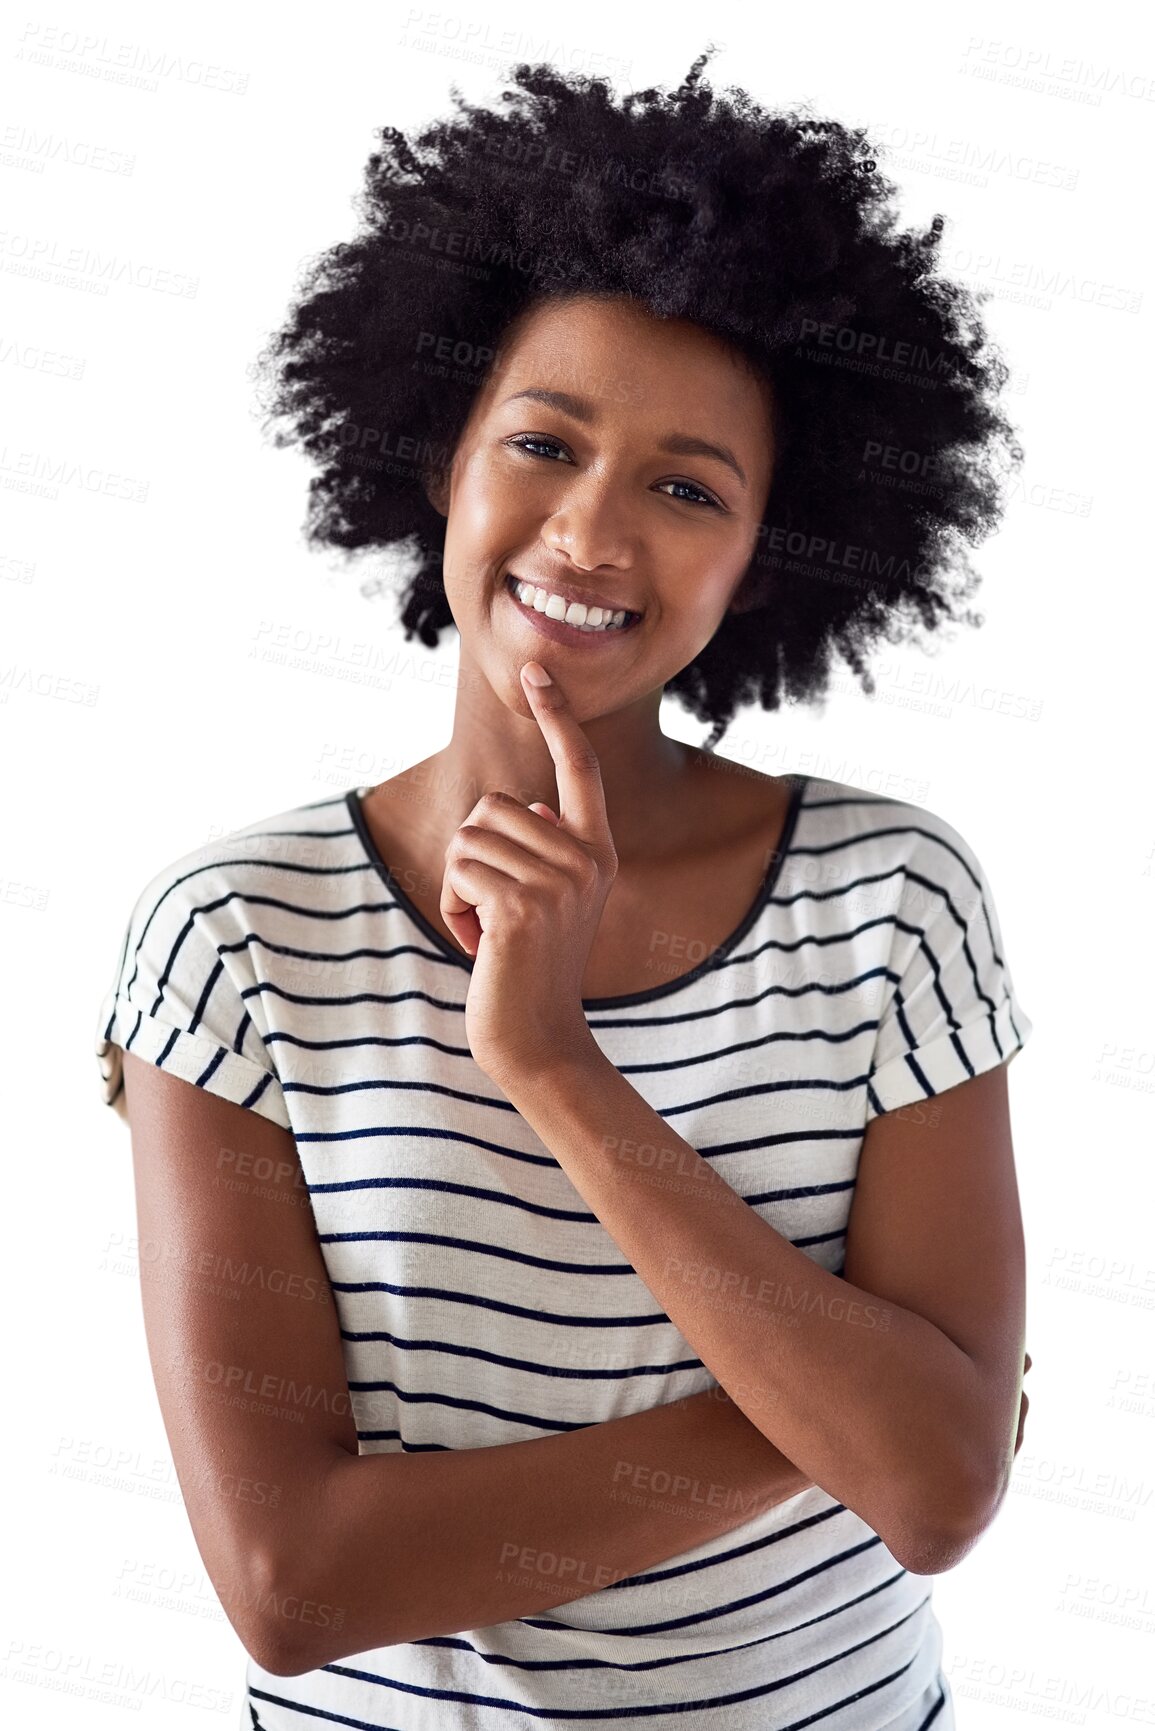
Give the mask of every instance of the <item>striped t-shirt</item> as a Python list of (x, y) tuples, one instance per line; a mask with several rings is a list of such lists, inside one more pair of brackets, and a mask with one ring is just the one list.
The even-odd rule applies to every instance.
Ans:
[[(419, 913), (374, 848), (355, 788), (266, 818), (173, 862), (144, 888), (130, 917), (96, 1034), (105, 1100), (124, 1114), (121, 1047), (289, 1129), (296, 1141), (336, 1306), (361, 1453), (488, 1447), (593, 1425), (717, 1386), (548, 1149), (470, 1056), (463, 1013), (472, 963)], [(811, 776), (792, 776), (789, 818), (755, 902), (729, 939), (690, 972), (664, 973), (645, 991), (583, 1002), (597, 1045), (640, 1093), (778, 1231), (822, 1268), (839, 1275), (864, 1128), (879, 1113), (919, 1103), (1009, 1059), (1032, 1031), (1015, 995), (990, 887), (975, 853), (948, 821), (914, 805)], [(287, 1731), (328, 1724), (407, 1731), (498, 1731), (514, 1725), (645, 1726), (709, 1730), (948, 1731), (954, 1722), (929, 1578), (907, 1572), (862, 1518), (814, 1486), (731, 1531), (537, 1616), (373, 1649), (289, 1678), (248, 1663), (244, 1725)]]

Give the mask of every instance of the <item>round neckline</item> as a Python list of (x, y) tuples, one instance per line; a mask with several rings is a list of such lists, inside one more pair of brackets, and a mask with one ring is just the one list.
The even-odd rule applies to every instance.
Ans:
[[(580, 999), (583, 1009), (595, 1010), (640, 1004), (661, 998), (688, 987), (713, 970), (729, 955), (754, 924), (772, 894), (784, 862), (792, 847), (797, 821), (811, 776), (800, 774), (792, 778), (794, 782), (779, 842), (751, 906), (731, 934), (692, 970), (672, 980), (634, 993)], [(376, 846), (361, 807), (361, 798), (368, 790), (365, 786), (348, 789), (344, 798), (351, 821), (368, 860), (405, 913), (437, 949), (441, 955), (467, 973), (472, 973), (474, 959), (454, 949), (444, 935), (432, 924), (398, 884)]]

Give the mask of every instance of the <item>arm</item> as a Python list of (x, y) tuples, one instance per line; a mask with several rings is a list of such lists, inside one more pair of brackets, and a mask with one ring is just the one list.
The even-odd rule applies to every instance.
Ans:
[[(304, 1542), (286, 1578), (314, 1594), (343, 1595), (349, 1610), (339, 1634), (300, 1632), (290, 1670), (304, 1670), (370, 1647), (498, 1623), (565, 1604), (705, 1543), (809, 1487), (809, 1481), (759, 1433), (721, 1391), (712, 1391), (562, 1435), (500, 1446), (411, 1456), (345, 1456), (330, 1462), (314, 1519), (297, 1529)], [(392, 1591), (381, 1580), (383, 1559), (404, 1584)]]
[[(1004, 1064), (938, 1094), (935, 1113), (890, 1111), (867, 1124), (848, 1227), (844, 1279), (822, 1269), (766, 1221), (660, 1116), (601, 1052), (591, 1037), (536, 1071), (525, 1065), (497, 1074), (503, 1091), (561, 1165), (690, 1346), (752, 1422), (813, 1480), (863, 1519), (912, 1573), (939, 1573), (956, 1565), (994, 1518), (1008, 1485), (1021, 1389), (1025, 1300), (1024, 1246), (1013, 1160)], [(677, 1186), (658, 1188), (630, 1153), (646, 1146), (659, 1148), (679, 1177)]]
[[(810, 1482), (719, 1389), (558, 1436), (475, 1450), (360, 1455), (338, 1324), (295, 1142), (281, 1127), (126, 1053), (123, 1072), (134, 1156), (144, 1318), (150, 1358), (174, 1461), (201, 1558), (238, 1636), (263, 1669), (289, 1676), (377, 1646), (536, 1614), (685, 1552), (809, 1487)], [(649, 1472), (686, 1480), (674, 1493), (646, 1494)]]
[[(465, 1015), (471, 1053), (558, 1162), (703, 1364), (770, 1441), (876, 1532), (909, 1571), (932, 1574), (954, 1566), (994, 1517), (1009, 1479), (1020, 1386), (1025, 1300), (1024, 1247), (1011, 1144), (1005, 1066), (1032, 1031), (1014, 996), (989, 883), (966, 839), (935, 815), (876, 833), (903, 839), (890, 879), (887, 897), (903, 910), (907, 887), (927, 909), (918, 925), (898, 911), (867, 923), (890, 926), (890, 965), (862, 975), (886, 980), (868, 1074), (829, 1085), (862, 1088), (865, 1120), (842, 1281), (794, 1246), (677, 1133), (599, 1049), (579, 997), (585, 962), (617, 864), (597, 755), (549, 673), (524, 688), (554, 762), (559, 807), (526, 808), (505, 791), (485, 793), (447, 847), (441, 911), (476, 957)], [(929, 1136), (904, 1122), (898, 1107), (937, 1094), (942, 1127)], [(767, 1123), (790, 1140), (791, 1095), (766, 1078)], [(658, 1189), (630, 1158), (641, 1148), (656, 1149), (664, 1171), (674, 1165), (679, 1183)]]

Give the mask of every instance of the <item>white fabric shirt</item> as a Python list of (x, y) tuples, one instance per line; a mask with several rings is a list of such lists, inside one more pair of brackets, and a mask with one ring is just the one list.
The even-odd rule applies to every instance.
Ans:
[[(522, 1441), (647, 1409), (717, 1385), (551, 1154), (470, 1055), (463, 1021), (471, 962), (422, 917), (376, 852), (355, 789), (267, 817), (164, 867), (138, 895), (99, 1016), (96, 1043), (104, 1099), (124, 1115), (121, 1047), (292, 1131), (336, 1304), (361, 1453), (469, 1448)], [(840, 1274), (864, 1128), (878, 1113), (915, 1105), (1011, 1058), (1033, 1030), (1016, 997), (990, 886), (969, 844), (939, 815), (841, 783), (796, 775), (787, 825), (755, 902), (728, 941), (691, 971), (671, 962), (642, 993), (583, 1001), (597, 1045), (660, 1115), (767, 1221), (823, 1269)], [(353, 1655), (299, 1677), (278, 1677), (249, 1660), (244, 1725), (279, 1731), (327, 1722), (401, 1731), (491, 1731), (516, 1725), (647, 1726), (749, 1731), (817, 1724), (825, 1731), (951, 1731), (954, 1723), (930, 1578), (907, 1573), (862, 1518), (815, 1486), (725, 1534), (539, 1615)]]

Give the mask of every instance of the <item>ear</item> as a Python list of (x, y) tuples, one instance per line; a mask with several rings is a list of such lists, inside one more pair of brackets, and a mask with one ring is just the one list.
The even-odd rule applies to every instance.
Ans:
[(449, 478), (445, 470), (428, 471), (422, 481), (423, 489), (430, 503), (438, 514), (447, 518), (449, 511)]
[(751, 566), (745, 573), (729, 603), (728, 613), (739, 614), (764, 607), (769, 603), (774, 586), (774, 573)]

